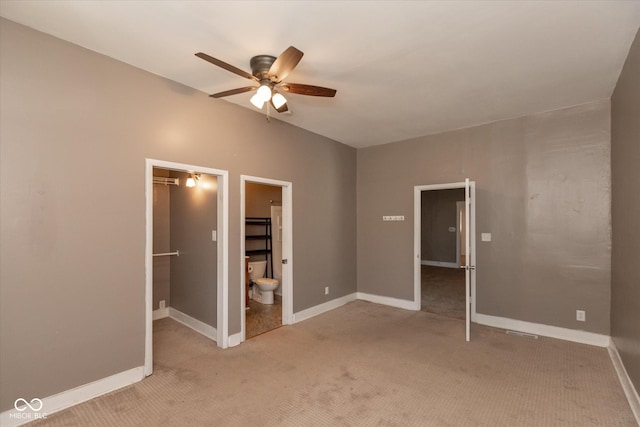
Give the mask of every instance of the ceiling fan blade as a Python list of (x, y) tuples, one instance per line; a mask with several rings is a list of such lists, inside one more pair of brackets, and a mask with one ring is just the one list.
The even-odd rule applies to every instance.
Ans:
[(285, 83), (278, 87), (285, 92), (312, 96), (333, 97), (336, 95), (337, 91), (333, 89), (322, 87), (303, 84), (289, 83)]
[(297, 66), (303, 55), (301, 51), (292, 46), (290, 46), (274, 61), (269, 70), (268, 74), (271, 81), (278, 83), (285, 79), (293, 69)]
[(260, 80), (253, 75), (227, 63), (201, 52), (195, 54), (196, 56), (224, 69), (245, 78), (256, 81)]
[(287, 103), (284, 103), (280, 108), (276, 108), (276, 107), (273, 102), (273, 99), (271, 99), (270, 102), (272, 107), (279, 113), (283, 113), (288, 111), (288, 108)]
[(243, 93), (258, 89), (254, 86), (247, 86), (249, 87), (244, 87), (216, 93), (209, 96), (215, 98), (220, 98), (228, 96)]

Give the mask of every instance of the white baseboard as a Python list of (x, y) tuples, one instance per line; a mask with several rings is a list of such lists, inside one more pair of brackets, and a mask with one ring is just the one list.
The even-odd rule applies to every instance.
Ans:
[[(0, 413), (0, 424), (4, 427), (10, 427), (19, 426), (35, 420), (44, 418), (49, 415), (129, 385), (141, 381), (144, 377), (144, 367), (141, 366), (74, 388), (48, 397), (42, 398), (42, 408), (37, 411), (27, 411), (20, 412), (14, 409)], [(30, 398), (25, 396), (26, 401)]]
[(356, 300), (362, 300), (394, 307), (409, 310), (420, 310), (419, 305), (416, 309), (416, 304), (412, 301), (364, 293), (360, 292), (356, 292), (318, 305), (302, 311), (293, 314), (293, 322), (294, 324), (308, 319), (337, 308), (349, 302)]
[(192, 317), (180, 311), (173, 308), (174, 307), (169, 307), (169, 317), (186, 326), (207, 337), (214, 341), (217, 341), (217, 332), (216, 328)]
[(406, 300), (389, 297), (370, 294), (361, 292), (357, 292), (357, 299), (390, 306), (407, 310), (418, 311), (420, 310), (420, 305), (418, 302), (417, 307), (415, 302), (411, 300)]
[(608, 349), (611, 360), (620, 382), (636, 420), (636, 421), (640, 427), (640, 397), (631, 380), (621, 359), (618, 351), (613, 340), (612, 339)]
[(293, 324), (303, 321), (339, 307), (357, 299), (356, 292), (348, 295), (329, 301), (293, 314)]
[(439, 261), (421, 260), (421, 265), (434, 266), (438, 267), (455, 268), (459, 268), (458, 264), (454, 262), (443, 262)]
[(164, 318), (169, 317), (169, 309), (167, 306), (166, 308), (158, 309), (153, 311), (152, 314), (152, 318), (154, 321), (160, 319)]
[(228, 346), (230, 347), (234, 347), (242, 343), (242, 334), (240, 333), (235, 333), (237, 334), (230, 335), (228, 339)]
[(609, 336), (590, 332), (559, 327), (534, 323), (490, 315), (477, 313), (475, 317), (476, 322), (483, 325), (522, 332), (569, 341), (603, 347), (609, 347), (611, 341)]

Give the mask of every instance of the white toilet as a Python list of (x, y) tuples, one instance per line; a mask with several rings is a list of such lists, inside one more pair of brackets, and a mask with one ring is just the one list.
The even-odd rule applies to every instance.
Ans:
[(267, 261), (257, 261), (253, 262), (249, 262), (249, 273), (250, 279), (254, 284), (252, 299), (263, 304), (269, 305), (274, 303), (274, 297), (273, 292), (278, 288), (279, 284), (277, 279), (267, 278), (263, 277), (265, 273)]

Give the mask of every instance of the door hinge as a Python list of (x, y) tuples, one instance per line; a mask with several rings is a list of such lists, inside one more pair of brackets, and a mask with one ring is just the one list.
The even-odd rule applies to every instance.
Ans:
[(286, 259), (282, 259), (282, 264), (287, 264), (288, 262), (288, 260)]

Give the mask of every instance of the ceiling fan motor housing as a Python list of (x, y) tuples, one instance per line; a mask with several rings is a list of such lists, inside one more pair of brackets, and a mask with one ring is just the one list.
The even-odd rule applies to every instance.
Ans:
[[(251, 70), (253, 75), (261, 81), (265, 80), (269, 81), (269, 71), (272, 65), (276, 59), (276, 57), (269, 55), (258, 55), (251, 58), (250, 63)], [(271, 76), (275, 78), (277, 76)]]

